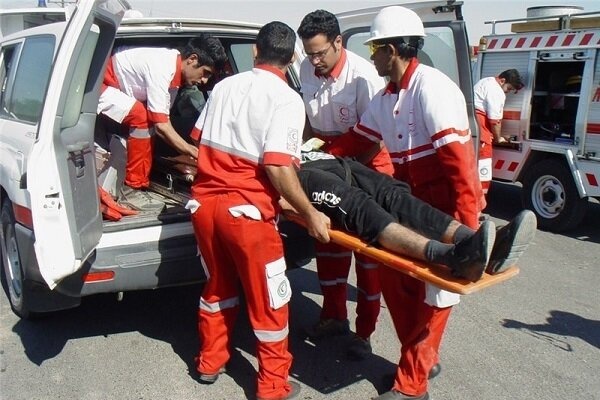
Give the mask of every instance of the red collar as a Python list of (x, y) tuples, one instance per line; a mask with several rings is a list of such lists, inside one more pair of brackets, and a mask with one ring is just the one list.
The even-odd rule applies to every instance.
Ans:
[(399, 87), (396, 82), (389, 82), (385, 89), (384, 94), (390, 94), (397, 93), (403, 89), (407, 89), (411, 78), (419, 64), (419, 60), (415, 57), (410, 60), (408, 65), (400, 81)]
[(341, 54), (339, 59), (337, 63), (336, 63), (331, 71), (328, 76), (324, 76), (320, 74), (315, 70), (315, 74), (318, 78), (319, 77), (331, 78), (335, 80), (339, 78), (344, 67), (347, 59), (347, 55), (346, 51), (342, 46), (341, 50)]
[(271, 65), (267, 64), (258, 64), (253, 67), (270, 72), (274, 74), (284, 81), (287, 85), (287, 79), (284, 73), (279, 69)]
[(178, 55), (177, 57), (175, 74), (170, 84), (170, 88), (178, 88), (181, 86), (182, 78), (182, 62), (181, 55)]

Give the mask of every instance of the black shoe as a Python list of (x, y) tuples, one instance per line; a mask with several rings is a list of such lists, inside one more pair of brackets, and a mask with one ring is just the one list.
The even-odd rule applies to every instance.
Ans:
[(372, 349), (369, 338), (365, 339), (355, 334), (354, 334), (350, 343), (347, 349), (347, 355), (351, 360), (358, 361), (364, 360), (364, 359), (372, 354)]
[(322, 319), (314, 325), (310, 327), (306, 328), (306, 333), (310, 339), (317, 339), (327, 337), (348, 335), (350, 333), (349, 322), (348, 320)]
[(511, 221), (497, 231), (496, 237), (489, 263), (487, 267), (487, 272), (491, 274), (496, 274), (501, 272), (514, 265), (534, 238), (537, 227), (537, 222), (535, 214), (529, 210), (523, 210)]
[(494, 223), (491, 221), (484, 221), (474, 235), (456, 244), (453, 256), (448, 266), (452, 269), (452, 274), (457, 277), (463, 278), (473, 282), (479, 280), (482, 276), (488, 263), (494, 242), (496, 232)]
[(198, 377), (198, 381), (203, 384), (211, 384), (215, 383), (218, 379), (220, 374), (226, 372), (226, 368), (225, 367), (221, 367), (217, 373), (213, 374), (207, 374), (199, 373)]
[(262, 398), (257, 396), (257, 400), (287, 400), (297, 398), (301, 390), (301, 386), (298, 383), (290, 381), (289, 384), (291, 389), (285, 397), (269, 398)]
[(429, 400), (429, 396), (427, 392), (420, 396), (410, 396), (394, 390), (393, 389), (377, 397), (372, 398), (372, 400)]
[(431, 369), (429, 372), (428, 377), (429, 381), (430, 380), (438, 376), (441, 372), (441, 365), (438, 363), (436, 363)]

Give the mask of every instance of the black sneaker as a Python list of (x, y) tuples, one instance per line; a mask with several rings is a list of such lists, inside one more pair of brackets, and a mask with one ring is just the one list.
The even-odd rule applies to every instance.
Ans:
[(140, 189), (136, 189), (123, 184), (118, 201), (119, 204), (125, 205), (135, 210), (142, 211), (146, 211), (160, 213), (165, 206), (165, 203), (153, 198), (147, 191)]
[(429, 396), (427, 392), (422, 395), (418, 396), (410, 396), (394, 390), (391, 390), (377, 397), (372, 398), (372, 400), (429, 400)]
[(533, 239), (537, 228), (537, 222), (535, 214), (529, 210), (523, 210), (511, 221), (497, 231), (496, 237), (489, 263), (486, 270), (491, 274), (497, 274), (507, 269), (515, 264)]
[(349, 320), (326, 319), (322, 319), (313, 326), (306, 328), (306, 333), (311, 339), (315, 339), (327, 337), (348, 335), (350, 333), (349, 324)]
[(199, 373), (198, 377), (198, 381), (203, 384), (211, 384), (215, 383), (218, 379), (220, 374), (226, 372), (226, 368), (225, 367), (221, 367), (217, 373), (213, 374), (207, 374)]
[(270, 398), (266, 398), (258, 397), (257, 395), (257, 400), (288, 400), (292, 399), (297, 398), (301, 390), (301, 386), (298, 383), (290, 381), (289, 383), (291, 391), (284, 397)]
[(429, 381), (430, 380), (433, 379), (438, 376), (441, 372), (441, 364), (437, 363), (430, 369), (428, 376)]
[(364, 359), (372, 354), (372, 347), (368, 338), (364, 339), (356, 334), (354, 334), (349, 345), (347, 349), (347, 355), (351, 360), (360, 361)]
[(453, 275), (474, 282), (481, 278), (489, 261), (495, 237), (495, 226), (493, 222), (488, 220), (482, 223), (474, 235), (456, 244), (454, 251), (454, 257), (449, 263)]

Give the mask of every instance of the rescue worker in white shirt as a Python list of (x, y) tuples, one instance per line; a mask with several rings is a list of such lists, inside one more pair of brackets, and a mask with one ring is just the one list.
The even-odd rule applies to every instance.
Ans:
[(126, 175), (119, 202), (136, 210), (160, 212), (165, 204), (148, 195), (144, 190), (149, 187), (152, 162), (152, 135), (156, 134), (179, 153), (197, 158), (197, 148), (184, 140), (171, 124), (169, 117), (170, 109), (180, 87), (184, 86), (204, 84), (217, 72), (222, 69), (227, 59), (224, 48), (218, 39), (202, 34), (188, 42), (185, 48), (180, 52), (176, 49), (141, 47), (128, 47), (118, 48), (108, 62), (97, 112), (128, 128)]
[[(299, 26), (298, 33), (302, 40), (306, 58), (300, 66), (301, 91), (309, 123), (304, 138), (317, 137), (325, 142), (324, 149), (343, 136), (360, 118), (374, 94), (385, 86), (385, 80), (378, 75), (372, 64), (363, 58), (343, 48), (339, 25), (336, 16), (324, 10), (317, 10), (306, 15)], [(352, 252), (336, 244), (316, 244), (317, 270), (323, 298), (323, 303), (319, 322), (307, 329), (308, 335), (312, 338), (349, 334), (349, 326), (346, 303), (347, 299), (347, 281), (351, 264)], [(357, 284), (357, 306), (356, 331), (347, 349), (349, 358), (361, 360), (372, 352), (369, 339), (374, 330), (379, 313), (381, 292), (377, 271), (378, 263), (355, 252)], [(356, 158), (360, 161), (368, 159), (367, 165), (374, 169), (391, 175), (393, 171), (387, 150), (378, 144), (371, 144)]]
[[(416, 13), (404, 7), (394, 6), (382, 9), (371, 24), (370, 37), (365, 43), (370, 46), (371, 57), (380, 76), (388, 76), (390, 81), (386, 88), (375, 96), (353, 130), (355, 136), (362, 137), (365, 142), (384, 142), (390, 154), (395, 169), (394, 178), (409, 183), (413, 195), (441, 210), (473, 229), (477, 229), (481, 205), (482, 193), (477, 174), (476, 158), (470, 132), (465, 99), (458, 86), (440, 71), (419, 63), (417, 53), (423, 46), (425, 34), (422, 22)], [(428, 379), (440, 371), (438, 355), (442, 337), (453, 305), (459, 302), (459, 295), (444, 291), (388, 268), (380, 268), (382, 291), (402, 345), (400, 359), (392, 389), (376, 399), (428, 399)], [(337, 155), (345, 154), (332, 146), (328, 151)]]
[(479, 175), (484, 195), (487, 195), (492, 179), (492, 143), (506, 143), (506, 139), (501, 134), (501, 124), (503, 116), (503, 111), (507, 93), (514, 91), (515, 92), (523, 87), (522, 79), (519, 73), (516, 69), (510, 69), (504, 71), (495, 77), (487, 77), (480, 80), (474, 85), (474, 105), (476, 113), (476, 119), (480, 130), (479, 143), (480, 141), (479, 156)]
[(321, 241), (328, 242), (329, 218), (314, 208), (302, 190), (296, 174), (299, 163), (305, 115), (301, 98), (288, 86), (285, 73), (293, 61), (296, 35), (290, 27), (280, 22), (271, 22), (262, 27), (257, 36), (255, 66), (253, 70), (229, 77), (216, 84), (194, 128), (200, 139), (197, 173), (192, 189), (192, 197), (199, 205), (192, 213), (192, 220), (207, 278), (199, 303), (199, 329), (201, 345), (196, 366), (201, 383), (214, 383), (231, 357), (233, 328), (239, 307), (239, 284), (243, 289), (250, 322), (257, 340), (258, 379), (257, 399), (291, 399), (298, 395), (300, 388), (297, 383), (288, 381), (292, 357), (288, 350), (288, 303), (292, 293), (285, 272), (283, 245), (276, 225), (280, 195), (298, 211), (306, 222), (309, 234)]

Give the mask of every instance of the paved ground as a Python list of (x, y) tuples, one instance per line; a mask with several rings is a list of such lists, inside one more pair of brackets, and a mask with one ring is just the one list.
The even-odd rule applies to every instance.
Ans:
[[(434, 400), (557, 399), (600, 399), (600, 303), (598, 299), (600, 276), (600, 204), (594, 204), (583, 226), (565, 236), (540, 231), (521, 263), (521, 274), (509, 282), (463, 298), (462, 304), (455, 308), (442, 349), (443, 374), (431, 382), (430, 392)], [(235, 340), (236, 352), (225, 375), (213, 386), (201, 386), (188, 373), (197, 348), (195, 312), (200, 286), (125, 294), (123, 302), (117, 302), (114, 296), (103, 295), (87, 298), (79, 308), (62, 312), (34, 321), (20, 321), (11, 312), (5, 294), (0, 294), (0, 399), (28, 399), (236, 399), (253, 398), (255, 369), (254, 344), (245, 315), (238, 321)], [(320, 301), (315, 273), (312, 265), (289, 273), (295, 293), (292, 300), (291, 347), (295, 357), (292, 375), (304, 387), (299, 399), (368, 399), (389, 388), (383, 376), (394, 371), (400, 349), (384, 306), (373, 342), (375, 355), (361, 364), (344, 359), (345, 339), (312, 343), (303, 339), (301, 330), (317, 319)], [(495, 185), (489, 212), (498, 223), (519, 211), (518, 190), (511, 185)], [(349, 308), (355, 309), (352, 293)]]

